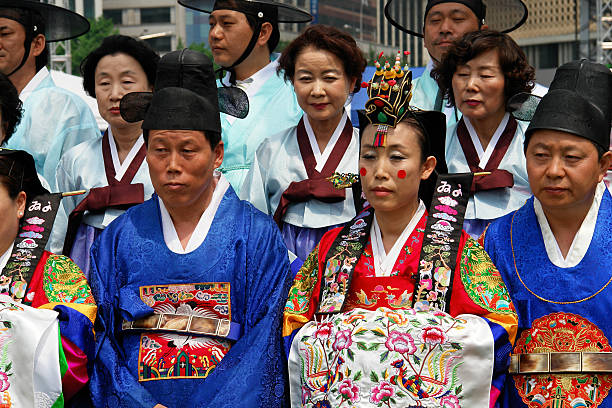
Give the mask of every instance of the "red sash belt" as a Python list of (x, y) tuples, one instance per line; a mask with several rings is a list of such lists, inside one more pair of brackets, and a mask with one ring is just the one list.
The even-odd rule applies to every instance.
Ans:
[(498, 168), (511, 143), (517, 128), (517, 122), (511, 115), (506, 126), (496, 145), (493, 152), (484, 169), (479, 166), (479, 158), (463, 118), (460, 119), (457, 128), (457, 135), (469, 167), (473, 173), (480, 172), (489, 172), (492, 174), (474, 177), (472, 185), (472, 192), (491, 190), (500, 188), (511, 187), (514, 185), (513, 176), (509, 171)]
[(343, 157), (352, 139), (353, 130), (351, 121), (347, 118), (345, 126), (324, 167), (320, 173), (316, 169), (316, 161), (306, 132), (303, 117), (297, 127), (297, 139), (300, 152), (308, 177), (309, 178), (301, 181), (292, 182), (283, 193), (280, 201), (274, 215), (274, 219), (278, 226), (282, 228), (283, 218), (290, 204), (294, 203), (305, 202), (314, 199), (328, 203), (334, 203), (343, 201), (346, 197), (346, 193), (344, 189), (336, 189), (333, 185), (327, 178), (332, 176)]
[(69, 215), (68, 226), (62, 254), (69, 255), (76, 237), (76, 233), (86, 211), (94, 213), (103, 211), (109, 208), (113, 208), (126, 209), (134, 205), (140, 204), (144, 202), (144, 186), (142, 183), (130, 184), (145, 158), (146, 154), (146, 147), (143, 145), (132, 161), (121, 181), (115, 180), (115, 172), (111, 156), (108, 132), (103, 135), (102, 144), (102, 149), (105, 171), (109, 186), (92, 188), (86, 196)]

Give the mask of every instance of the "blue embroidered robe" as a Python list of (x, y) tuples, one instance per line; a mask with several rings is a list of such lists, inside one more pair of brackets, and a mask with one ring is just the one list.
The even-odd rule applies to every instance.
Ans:
[[(276, 226), (272, 220), (247, 203), (238, 199), (233, 189), (228, 188), (219, 206), (207, 236), (202, 245), (191, 253), (175, 254), (165, 245), (157, 196), (130, 209), (106, 228), (92, 249), (91, 287), (99, 304), (98, 325), (96, 333), (96, 357), (91, 378), (91, 393), (95, 407), (152, 407), (158, 403), (171, 407), (279, 407), (283, 398), (285, 379), (281, 348), (281, 320), (290, 277), (286, 250)], [(222, 282), (230, 284), (231, 320), (241, 326), (241, 336), (206, 378), (155, 379), (139, 382), (139, 358), (141, 332), (121, 332), (122, 319), (133, 320), (150, 315), (154, 311), (139, 298), (141, 286)]]
[[(600, 204), (597, 221), (591, 243), (581, 262), (574, 267), (566, 268), (557, 267), (549, 260), (534, 208), (534, 198), (530, 198), (521, 208), (493, 222), (486, 232), (484, 239), (485, 249), (500, 272), (507, 287), (518, 315), (518, 327), (517, 345), (521, 344), (521, 337), (528, 348), (529, 342), (538, 344), (540, 351), (579, 351), (591, 346), (588, 351), (612, 351), (609, 341), (612, 337), (612, 322), (610, 315), (612, 308), (612, 286), (606, 286), (612, 273), (612, 197), (606, 189)], [(605, 397), (599, 404), (580, 405), (580, 399), (603, 398), (603, 390), (612, 388), (612, 376), (599, 375), (597, 379), (584, 374), (575, 378), (569, 387), (572, 391), (559, 387), (550, 387), (553, 383), (547, 374), (531, 385), (519, 379), (518, 388), (512, 375), (507, 377), (504, 407), (550, 406), (541, 404), (542, 397), (547, 400), (566, 398), (565, 404), (553, 406), (584, 406), (606, 408), (612, 407), (612, 396)], [(581, 387), (585, 390), (587, 396), (574, 397)], [(536, 398), (531, 405), (526, 405), (523, 401), (530, 398)], [(534, 293), (548, 301), (541, 300), (527, 290), (526, 286)], [(579, 301), (586, 300), (570, 304), (550, 303)], [(515, 347), (514, 353), (522, 352)], [(546, 398), (545, 393), (555, 396)], [(535, 385), (544, 387), (538, 390)], [(539, 329), (536, 334), (534, 326)], [(599, 341), (602, 347), (596, 345)]]

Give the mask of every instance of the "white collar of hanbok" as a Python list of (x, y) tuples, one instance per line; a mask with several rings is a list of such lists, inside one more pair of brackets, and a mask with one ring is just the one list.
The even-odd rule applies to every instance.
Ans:
[(144, 139), (142, 133), (134, 144), (126, 157), (122, 164), (120, 161), (118, 155), (117, 147), (113, 136), (111, 128), (109, 126), (108, 132), (111, 155), (115, 172), (115, 179), (120, 182), (122, 178), (140, 149), (144, 144)]
[(546, 251), (551, 262), (556, 266), (562, 268), (569, 268), (574, 267), (580, 263), (585, 255), (590, 245), (596, 225), (599, 210), (602, 198), (606, 188), (604, 183), (600, 182), (597, 186), (592, 204), (587, 214), (573, 240), (566, 257), (564, 258), (538, 199), (534, 197), (534, 209), (542, 234)]
[(375, 214), (374, 216), (373, 225), (370, 232), (375, 271), (375, 276), (380, 277), (387, 277), (391, 275), (394, 266), (404, 245), (414, 230), (416, 226), (426, 211), (424, 203), (420, 200), (418, 208), (410, 221), (396, 241), (388, 254), (385, 251), (380, 229)]
[[(250, 100), (256, 95), (263, 86), (276, 72), (278, 65), (278, 61), (276, 60), (271, 62), (250, 77), (244, 80), (236, 80), (236, 86), (244, 90)], [(230, 115), (226, 115), (226, 118), (230, 124), (234, 123), (237, 118)], [(229, 72), (224, 79), (224, 81), (229, 81)]]
[(0, 272), (2, 271), (8, 262), (14, 246), (14, 243), (12, 243), (9, 247), (6, 252), (3, 253), (0, 257)]
[(463, 116), (465, 124), (474, 146), (480, 160), (479, 167), (484, 169), (486, 166), (498, 142), (508, 123), (510, 115), (507, 111), (502, 120), (498, 126), (485, 150), (482, 146), (481, 142), (473, 126), (467, 117)]
[(23, 104), (31, 94), (42, 82), (49, 74), (48, 68), (44, 67), (38, 71), (35, 75), (22, 90), (19, 97)]
[(345, 109), (337, 127), (332, 135), (323, 152), (320, 151), (313, 129), (306, 114), (303, 115), (305, 129), (317, 164), (315, 168), (318, 172), (321, 172), (341, 135), (348, 119), (348, 116)]
[(164, 204), (162, 199), (158, 197), (159, 204), (161, 215), (162, 229), (165, 243), (172, 252), (179, 254), (188, 254), (201, 246), (205, 239), (208, 233), (213, 220), (221, 201), (229, 186), (227, 179), (220, 173), (215, 171), (214, 177), (218, 180), (210, 202), (208, 206), (202, 215), (191, 236), (187, 246), (183, 248), (170, 215)]

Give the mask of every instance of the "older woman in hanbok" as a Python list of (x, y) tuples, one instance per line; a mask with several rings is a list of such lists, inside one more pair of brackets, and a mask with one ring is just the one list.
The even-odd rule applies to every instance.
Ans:
[(52, 236), (50, 250), (68, 255), (89, 275), (90, 265), (89, 255), (91, 246), (101, 231), (130, 206), (141, 203), (152, 195), (153, 191), (145, 158), (146, 151), (140, 123), (128, 123), (120, 116), (119, 103), (127, 92), (148, 92), (152, 90), (156, 75), (156, 69), (159, 56), (145, 43), (123, 35), (114, 35), (104, 39), (101, 45), (87, 56), (81, 66), (84, 81), (83, 85), (87, 93), (96, 98), (100, 115), (110, 124), (103, 136), (76, 146), (68, 151), (59, 163), (56, 176), (58, 189), (62, 191), (88, 190), (88, 197), (70, 197), (63, 200)]
[(380, 76), (376, 75), (369, 85), (370, 100), (366, 104), (367, 120), (362, 128), (359, 165), (363, 191), (370, 205), (345, 226), (328, 231), (296, 276), (285, 308), (283, 335), (292, 342), (289, 351), (291, 407), (337, 407), (341, 406), (382, 407), (432, 406), (477, 408), (493, 406), (502, 388), (508, 361), (507, 351), (515, 337), (517, 320), (505, 286), (498, 272), (480, 245), (461, 230), (461, 221), (448, 215), (460, 212), (462, 187), (438, 197), (431, 221), (419, 194), (420, 184), (430, 177), (436, 166), (436, 158), (430, 153), (444, 136), (445, 118), (441, 112), (409, 110), (411, 75), (397, 66), (396, 89)]
[(93, 356), (93, 324), (96, 314), (96, 306), (89, 287), (81, 270), (68, 257), (52, 254), (44, 250), (61, 196), (49, 194), (40, 183), (32, 156), (24, 151), (0, 149), (0, 277), (0, 372), (0, 401), (9, 404), (1, 406), (46, 407), (61, 407), (88, 382), (87, 363)]
[(349, 35), (331, 26), (315, 25), (309, 27), (286, 48), (279, 60), (279, 70), (284, 70), (285, 79), (292, 82), (300, 106), (305, 113), (298, 125), (280, 134), (274, 135), (264, 141), (257, 151), (255, 159), (242, 187), (241, 198), (248, 200), (263, 212), (273, 216), (279, 226), (288, 249), (303, 262), (325, 232), (352, 219), (356, 213), (356, 206), (350, 180), (357, 177), (358, 135), (347, 114), (345, 106), (351, 94), (359, 89), (366, 62), (354, 39)]
[(450, 173), (473, 172), (485, 172), (490, 174), (476, 176), (472, 185), (473, 198), (469, 201), (464, 224), (465, 231), (477, 238), (491, 221), (519, 208), (531, 196), (523, 151), (524, 135), (528, 123), (516, 120), (509, 112), (508, 100), (517, 93), (530, 92), (534, 85), (534, 68), (530, 66), (524, 53), (510, 36), (494, 31), (484, 30), (466, 35), (449, 49), (442, 61), (433, 71), (441, 90), (445, 93), (451, 106), (456, 106), (463, 116), (456, 125), (448, 128), (446, 142), (446, 162)]

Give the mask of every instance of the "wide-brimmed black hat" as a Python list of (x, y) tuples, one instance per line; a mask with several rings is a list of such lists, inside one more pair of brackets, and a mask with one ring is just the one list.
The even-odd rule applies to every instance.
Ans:
[(423, 15), (417, 15), (416, 11), (422, 9), (422, 0), (388, 0), (384, 10), (385, 17), (394, 26), (402, 31), (414, 36), (423, 37), (423, 31), (424, 19), (431, 8), (436, 5), (442, 3), (460, 3), (470, 8), (482, 24), (487, 24), (489, 29), (506, 33), (513, 31), (522, 25), (526, 20), (528, 15), (528, 11), (526, 6), (522, 0), (429, 0), (425, 8)]
[(215, 10), (224, 9), (235, 10), (262, 20), (281, 23), (306, 23), (312, 21), (312, 16), (307, 12), (294, 6), (270, 0), (178, 0), (178, 3), (188, 8), (207, 13), (211, 13)]
[(242, 119), (247, 116), (249, 107), (248, 98), (245, 92), (238, 88), (232, 87), (217, 88), (212, 62), (208, 56), (196, 51), (186, 49), (168, 53), (161, 58), (158, 65), (154, 92), (138, 92), (126, 94), (121, 101), (120, 107), (122, 117), (129, 122), (143, 121), (142, 128), (148, 130), (200, 130), (221, 133), (221, 127), (219, 113), (222, 112)]
[(37, 27), (32, 27), (33, 22), (31, 13), (37, 13), (42, 19), (44, 23), (43, 32), (37, 32), (44, 35), (47, 42), (62, 41), (75, 38), (88, 32), (90, 27), (88, 20), (84, 17), (70, 10), (50, 4), (32, 0), (0, 0), (0, 17), (11, 19), (18, 22), (28, 29), (41, 29)]
[(542, 99), (536, 109), (530, 124), (526, 131), (526, 137), (525, 146), (533, 132), (540, 129), (556, 130), (569, 133), (589, 140), (607, 151), (610, 145), (610, 141), (612, 98), (612, 74), (608, 68), (601, 64), (584, 59), (577, 61), (573, 61), (560, 66), (557, 70), (548, 92)]
[(20, 187), (20, 191), (25, 191), (28, 201), (37, 196), (50, 193), (42, 185), (37, 173), (33, 157), (28, 153), (22, 150), (16, 150), (0, 148), (0, 175), (11, 179), (15, 180)]

